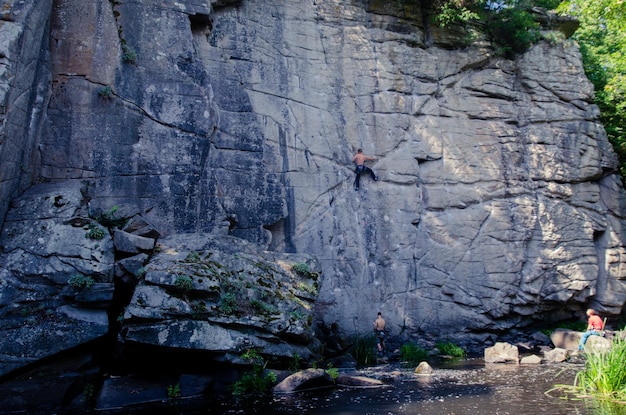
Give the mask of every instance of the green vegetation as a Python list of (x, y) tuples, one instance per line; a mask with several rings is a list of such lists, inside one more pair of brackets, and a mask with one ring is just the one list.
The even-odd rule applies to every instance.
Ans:
[(453, 24), (466, 26), (470, 23), (479, 22), (481, 23), (473, 26), (476, 31), (479, 27), (497, 48), (499, 54), (508, 57), (513, 57), (517, 54), (525, 52), (530, 46), (542, 38), (540, 30), (540, 24), (535, 20), (533, 7), (542, 7), (548, 9), (555, 9), (561, 1), (557, 0), (429, 0), (424, 3), (431, 5), (434, 23), (443, 27)]
[(100, 240), (104, 238), (106, 234), (106, 232), (103, 228), (96, 224), (90, 224), (87, 231), (86, 236), (87, 238), (95, 240)]
[(376, 357), (374, 353), (374, 349), (376, 348), (376, 341), (375, 336), (371, 335), (372, 336), (358, 337), (352, 339), (352, 343), (351, 354), (355, 359), (359, 367), (362, 367), (370, 365), (376, 362)]
[(237, 308), (237, 299), (235, 294), (229, 292), (223, 294), (220, 299), (219, 308), (220, 311), (225, 314), (230, 314), (234, 313)]
[(189, 291), (193, 288), (193, 283), (192, 278), (186, 275), (181, 275), (176, 278), (175, 282), (175, 286), (179, 289), (183, 291)]
[(68, 284), (72, 287), (78, 289), (89, 289), (94, 285), (95, 281), (92, 277), (80, 274), (76, 274), (68, 280)]
[(401, 346), (400, 351), (401, 359), (409, 365), (414, 366), (425, 360), (429, 357), (429, 353), (424, 348), (420, 347), (413, 343), (406, 343)]
[(331, 364), (330, 363), (325, 371), (331, 378), (333, 381), (335, 383), (339, 375), (339, 369), (334, 367), (333, 368)]
[[(557, 385), (554, 389), (573, 395), (579, 398), (593, 398), (600, 402), (602, 406), (606, 404), (626, 404), (626, 364), (626, 341), (619, 339), (617, 335), (613, 341), (613, 346), (609, 351), (601, 352), (591, 352), (586, 354), (586, 360), (584, 369), (577, 374), (573, 385)], [(613, 413), (610, 410), (603, 413)]]
[(601, 120), (607, 132), (609, 140), (613, 145), (619, 158), (622, 179), (626, 178), (626, 100), (626, 34), (626, 3), (622, 0), (567, 0), (562, 2), (558, 9), (562, 13), (579, 18), (580, 26), (573, 37), (580, 45), (585, 71), (594, 86), (595, 92), (595, 102), (601, 110)]
[(167, 389), (167, 394), (169, 399), (173, 399), (177, 398), (181, 396), (180, 385), (178, 382), (177, 384), (168, 386)]
[(83, 392), (83, 396), (86, 401), (90, 401), (94, 399), (96, 389), (93, 383), (87, 383), (84, 385)]
[(98, 91), (98, 95), (103, 99), (108, 100), (112, 98), (114, 94), (112, 89), (111, 86), (107, 85), (103, 87)]
[(257, 300), (253, 300), (249, 303), (255, 311), (259, 313), (268, 314), (272, 314), (276, 312), (276, 308), (266, 302)]
[(96, 219), (100, 224), (108, 228), (113, 227), (121, 228), (122, 226), (126, 224), (127, 220), (123, 218), (117, 216), (118, 206), (113, 206), (110, 210), (102, 213)]
[(277, 380), (276, 374), (271, 371), (265, 371), (265, 367), (268, 362), (263, 362), (262, 358), (255, 349), (250, 349), (240, 356), (246, 361), (252, 363), (252, 369), (242, 375), (240, 379), (233, 384), (232, 389), (233, 395), (238, 397), (251, 396), (264, 396), (269, 394)]
[(296, 353), (294, 353), (292, 357), (292, 359), (289, 365), (289, 371), (293, 373), (294, 373), (300, 370), (302, 365), (302, 359), (300, 355)]
[(311, 279), (315, 280), (319, 277), (318, 273), (314, 272), (311, 271), (309, 265), (305, 263), (294, 263), (292, 266), (292, 270), (298, 274)]
[(311, 284), (299, 283), (298, 285), (298, 289), (302, 291), (311, 295), (316, 296), (318, 291), (316, 284)]
[(466, 354), (464, 349), (457, 345), (451, 342), (445, 341), (441, 341), (436, 343), (436, 347), (441, 355), (450, 356), (458, 358), (463, 358)]
[(123, 43), (122, 46), (122, 58), (123, 62), (131, 64), (135, 64), (136, 62), (137, 56), (136, 52), (125, 43)]
[(292, 266), (293, 271), (297, 273), (304, 274), (308, 274), (310, 271), (308, 264), (304, 263), (294, 263)]

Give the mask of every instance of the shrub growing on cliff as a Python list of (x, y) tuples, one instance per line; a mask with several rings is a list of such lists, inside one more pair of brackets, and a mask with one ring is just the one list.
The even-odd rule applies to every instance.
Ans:
[(122, 48), (122, 58), (125, 63), (134, 64), (136, 63), (137, 55), (135, 51), (127, 45), (123, 43)]
[(77, 274), (68, 279), (68, 284), (72, 287), (78, 289), (88, 289), (93, 286), (95, 282), (93, 278), (89, 276), (86, 276), (81, 274)]
[(90, 224), (86, 235), (89, 239), (97, 240), (101, 240), (105, 237), (106, 231), (101, 227), (95, 224)]
[(225, 293), (220, 297), (219, 309), (222, 313), (227, 314), (231, 314), (236, 311), (237, 299), (234, 293)]
[(190, 277), (186, 275), (177, 276), (177, 277), (175, 281), (175, 286), (179, 289), (186, 292), (191, 290), (193, 285), (193, 281), (192, 281), (191, 277)]
[(108, 84), (100, 89), (98, 93), (101, 98), (107, 100), (112, 98), (113, 96), (113, 91), (112, 89)]

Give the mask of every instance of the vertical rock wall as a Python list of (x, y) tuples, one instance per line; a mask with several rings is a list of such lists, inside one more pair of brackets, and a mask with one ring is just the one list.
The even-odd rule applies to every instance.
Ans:
[(35, 180), (38, 169), (39, 152), (37, 146), (46, 105), (48, 101), (50, 76), (49, 71), (49, 53), (48, 48), (49, 22), (52, 4), (52, 0), (22, 2), (4, 1), (0, 14), (0, 224), (6, 214), (10, 201), (26, 189)]
[[(540, 43), (514, 61), (498, 58), (484, 41), (465, 46), (459, 34), (433, 29), (427, 39), (420, 8), (400, 1), (281, 0), (247, 1), (99, 1), (56, 0), (51, 19), (52, 94), (41, 136), (41, 180), (83, 179), (95, 182), (92, 210), (128, 203), (138, 208), (165, 233), (204, 232), (242, 237), (270, 250), (307, 253), (319, 258), (324, 273), (316, 309), (318, 321), (351, 333), (367, 333), (377, 310), (383, 311), (395, 336), (506, 330), (538, 321), (572, 318), (590, 303), (608, 314), (619, 314), (626, 297), (624, 262), (624, 192), (615, 171), (616, 161), (592, 102), (593, 88), (583, 73), (579, 50), (573, 42)], [(352, 156), (357, 147), (378, 160), (370, 164), (381, 178), (377, 183), (364, 176), (361, 190), (354, 192)]]

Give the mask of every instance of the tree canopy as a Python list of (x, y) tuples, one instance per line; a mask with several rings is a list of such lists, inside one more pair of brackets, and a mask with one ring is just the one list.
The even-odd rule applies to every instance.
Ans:
[(580, 24), (573, 37), (580, 45), (585, 70), (595, 89), (595, 102), (601, 110), (601, 120), (620, 160), (620, 173), (626, 182), (626, 81), (626, 0), (420, 0), (423, 6), (429, 6), (434, 10), (434, 21), (443, 26), (453, 23), (460, 23), (474, 20), (482, 22), (486, 32), (502, 55), (509, 57), (522, 53), (541, 38), (539, 27), (532, 14), (533, 8), (539, 7), (577, 18)]
[(558, 8), (560, 12), (574, 16), (580, 20), (580, 27), (573, 36), (580, 44), (585, 70), (587, 75), (594, 85), (596, 96), (595, 100), (601, 111), (601, 117), (609, 138), (619, 156), (621, 177), (626, 179), (626, 131), (624, 127), (626, 118), (626, 0), (567, 0), (562, 2)]

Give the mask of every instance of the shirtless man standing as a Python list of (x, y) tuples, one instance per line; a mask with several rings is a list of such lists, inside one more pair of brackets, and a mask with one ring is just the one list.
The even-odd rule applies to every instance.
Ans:
[(373, 324), (376, 337), (379, 356), (383, 357), (385, 350), (385, 345), (384, 341), (385, 333), (385, 328), (386, 322), (382, 317), (382, 313), (378, 311), (377, 317)]

